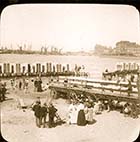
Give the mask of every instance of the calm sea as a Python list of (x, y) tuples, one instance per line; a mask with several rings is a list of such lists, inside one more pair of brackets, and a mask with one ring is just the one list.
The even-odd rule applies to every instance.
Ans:
[(111, 71), (115, 70), (116, 64), (119, 62), (126, 62), (124, 63), (132, 62), (139, 63), (140, 65), (140, 60), (139, 58), (125, 57), (108, 57), (90, 56), (67, 56), (49, 55), (34, 55), (36, 54), (28, 55), (10, 54), (1, 54), (0, 57), (0, 63), (8, 62), (13, 63), (27, 63), (44, 62), (51, 62), (54, 64), (60, 63), (61, 64), (70, 64), (70, 68), (71, 70), (74, 69), (75, 64), (80, 65), (78, 66), (84, 65), (85, 67), (85, 71), (88, 72), (89, 72), (90, 76), (94, 78), (101, 78), (102, 74), (102, 73), (105, 69), (109, 69), (107, 70)]

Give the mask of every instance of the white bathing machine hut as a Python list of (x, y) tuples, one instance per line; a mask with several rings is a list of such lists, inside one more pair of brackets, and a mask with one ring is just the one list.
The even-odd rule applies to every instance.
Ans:
[(70, 72), (70, 68), (69, 64), (65, 65), (67, 66), (66, 71), (69, 72)]

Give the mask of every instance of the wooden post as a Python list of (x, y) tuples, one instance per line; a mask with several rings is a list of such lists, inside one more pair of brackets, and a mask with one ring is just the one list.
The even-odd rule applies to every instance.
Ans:
[(55, 70), (55, 65), (53, 65), (53, 73), (55, 73), (56, 69)]
[(6, 74), (6, 63), (4, 63), (3, 66), (3, 73)]
[(29, 63), (28, 66), (27, 71), (29, 75), (31, 72), (31, 65)]
[(29, 65), (31, 65), (31, 74), (35, 75), (36, 73), (36, 64), (34, 63)]
[(4, 64), (0, 63), (0, 76), (3, 76), (3, 65)]
[(35, 66), (34, 65), (32, 66), (33, 74), (35, 73)]
[(46, 73), (48, 73), (48, 63), (46, 63)]
[(14, 73), (14, 65), (11, 65), (11, 73)]
[(41, 73), (41, 65), (42, 64), (38, 63), (36, 65), (36, 73), (39, 74)]
[(2, 65), (0, 65), (0, 74), (2, 74)]
[(40, 72), (45, 73), (45, 65), (42, 65), (42, 71)]
[(21, 72), (20, 64), (16, 64), (16, 73), (19, 75)]
[(25, 71), (26, 69), (24, 65), (22, 68), (22, 73), (25, 74)]
[(69, 64), (67, 64), (67, 72), (69, 72), (70, 71)]
[(129, 63), (128, 64), (128, 70), (132, 70), (133, 66), (133, 64)]
[(65, 66), (62, 67), (62, 72), (65, 73)]
[(7, 63), (7, 72), (9, 75), (10, 71), (10, 65), (11, 64)]
[(63, 65), (59, 64), (59, 71), (61, 74), (62, 70), (62, 66)]
[(126, 63), (123, 63), (123, 69), (121, 70), (126, 70)]
[(52, 63), (48, 63), (48, 72), (52, 72)]

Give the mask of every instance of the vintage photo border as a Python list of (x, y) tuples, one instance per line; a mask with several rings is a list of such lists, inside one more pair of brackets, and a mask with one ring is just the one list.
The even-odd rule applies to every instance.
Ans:
[[(63, 3), (70, 4), (68, 3), (78, 4), (82, 3), (83, 4), (87, 4), (85, 3), (91, 4), (89, 3), (94, 4), (117, 4), (130, 5), (135, 7), (139, 12), (140, 14), (140, 1), (138, 0), (0, 0), (0, 14), (1, 14), (4, 8), (11, 5), (18, 4), (32, 4), (30, 3), (35, 4), (39, 3), (42, 4), (55, 3), (55, 4)], [(7, 140), (4, 140), (1, 134), (1, 130), (0, 132), (0, 141), (3, 142)], [(140, 137), (140, 133), (139, 136), (137, 140), (135, 141), (139, 141)]]

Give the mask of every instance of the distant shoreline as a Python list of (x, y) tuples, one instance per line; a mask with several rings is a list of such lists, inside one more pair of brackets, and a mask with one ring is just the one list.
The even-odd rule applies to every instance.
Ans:
[(85, 55), (87, 54), (83, 55), (77, 54), (78, 55), (74, 54), (60, 54), (62, 55), (58, 54), (59, 55), (55, 54), (41, 54), (37, 53), (33, 54), (35, 53), (28, 54), (24, 53), (26, 54), (22, 53), (24, 54), (12, 53), (1, 53), (0, 55), (36, 55), (51, 56), (94, 56), (104, 58), (112, 58), (127, 59), (139, 59), (140, 61), (140, 56), (132, 56), (120, 55), (122, 56), (118, 55), (95, 55), (97, 54), (89, 55)]
[(132, 59), (130, 58), (135, 59), (140, 59), (140, 56), (130, 56), (120, 55), (122, 56), (114, 55), (93, 55), (96, 56), (102, 57), (113, 58), (117, 58), (122, 59), (120, 58), (127, 59)]

